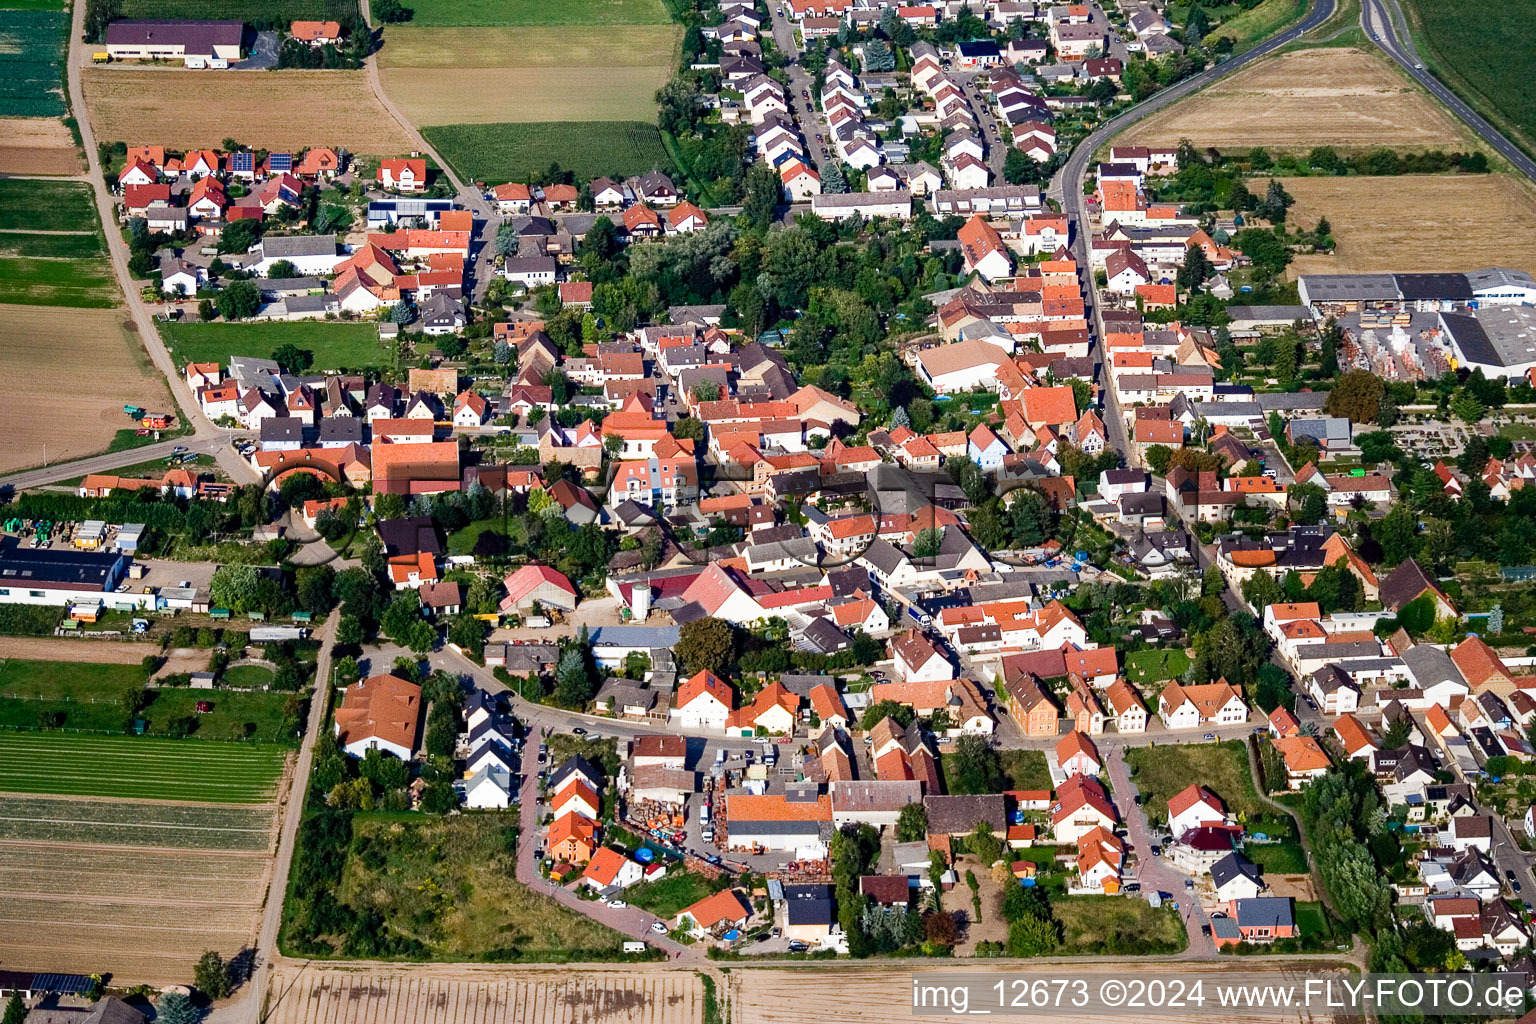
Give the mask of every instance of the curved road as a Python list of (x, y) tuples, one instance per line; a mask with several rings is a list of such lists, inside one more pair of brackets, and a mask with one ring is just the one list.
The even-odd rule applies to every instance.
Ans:
[(1479, 135), (1483, 141), (1502, 156), (1522, 174), (1536, 181), (1536, 161), (1521, 150), (1438, 79), (1426, 70), (1409, 33), (1406, 20), (1397, 0), (1362, 0), (1362, 23), (1377, 45), (1409, 75)]
[(1085, 317), (1098, 340), (1098, 384), (1104, 399), (1106, 415), (1102, 417), (1111, 447), (1130, 455), (1123, 419), (1113, 390), (1103, 349), (1103, 329), (1090, 270), (1088, 241), (1091, 236), (1082, 188), (1096, 150), (1135, 123), (1179, 101), (1219, 79), (1275, 51), (1323, 24), (1334, 12), (1337, 0), (1315, 0), (1311, 12), (1294, 26), (1247, 51), (1194, 76), (1170, 86), (1106, 122), (1079, 143), (1052, 182), (1050, 192), (1073, 223), (1071, 250), (1079, 266), (1085, 299)]

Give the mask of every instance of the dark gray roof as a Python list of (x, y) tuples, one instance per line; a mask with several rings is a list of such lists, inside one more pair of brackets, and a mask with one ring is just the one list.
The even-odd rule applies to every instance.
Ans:
[(334, 233), (325, 235), (305, 235), (264, 237), (260, 243), (263, 257), (269, 259), (282, 259), (300, 256), (337, 255), (337, 237)]
[(1380, 599), (1385, 609), (1396, 612), (1429, 589), (1439, 589), (1434, 582), (1411, 557), (1401, 563), (1380, 581), (1379, 590)]
[(363, 421), (359, 418), (351, 416), (336, 416), (322, 419), (319, 426), (319, 442), (324, 443), (361, 443), (363, 438)]
[(1234, 851), (1211, 865), (1210, 871), (1214, 884), (1219, 887), (1240, 876), (1249, 878), (1257, 882), (1259, 877), (1258, 869), (1240, 853)]
[(954, 835), (973, 832), (977, 824), (984, 821), (992, 825), (994, 831), (1003, 831), (1007, 826), (1005, 798), (1000, 794), (978, 795), (930, 795), (923, 799), (929, 822), (928, 832), (935, 835), (945, 834)]
[(1255, 400), (1266, 413), (1274, 411), (1297, 411), (1320, 410), (1324, 407), (1327, 396), (1326, 392), (1299, 392), (1297, 393), (1259, 393), (1255, 395)]
[(216, 46), (240, 46), (243, 37), (244, 23), (237, 20), (190, 20), (121, 19), (108, 24), (105, 43), (109, 46), (183, 46), (186, 53), (192, 55), (212, 55)]
[(1263, 927), (1276, 928), (1293, 926), (1294, 922), (1290, 898), (1281, 897), (1256, 897), (1235, 901), (1236, 919), (1240, 927)]

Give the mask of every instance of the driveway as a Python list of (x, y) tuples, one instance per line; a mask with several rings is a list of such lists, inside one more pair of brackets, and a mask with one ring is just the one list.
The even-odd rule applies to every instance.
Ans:
[(1113, 791), (1114, 803), (1125, 818), (1130, 840), (1135, 849), (1135, 877), (1141, 884), (1143, 893), (1154, 890), (1172, 895), (1185, 922), (1188, 935), (1188, 947), (1179, 957), (1186, 959), (1214, 958), (1216, 954), (1213, 940), (1201, 930), (1209, 923), (1194, 891), (1186, 891), (1185, 884), (1191, 877), (1150, 853), (1154, 840), (1144, 810), (1136, 801), (1137, 791), (1119, 747), (1106, 745), (1104, 751), (1106, 768)]
[(277, 67), (279, 46), (278, 33), (274, 31), (261, 31), (256, 34), (254, 42), (247, 57), (243, 60), (229, 65), (232, 70), (250, 71), (271, 69)]

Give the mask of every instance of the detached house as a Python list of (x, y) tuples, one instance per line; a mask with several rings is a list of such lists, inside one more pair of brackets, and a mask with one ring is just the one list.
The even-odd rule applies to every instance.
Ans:
[(679, 686), (670, 719), (681, 728), (713, 732), (723, 732), (730, 716), (734, 695), (730, 686), (712, 673), (704, 669)]
[(1247, 722), (1248, 709), (1238, 689), (1222, 679), (1214, 684), (1186, 685), (1176, 682), (1169, 683), (1158, 696), (1158, 715), (1166, 728), (1175, 729), (1240, 724)]
[(425, 192), (427, 185), (427, 171), (425, 159), (387, 159), (382, 161), (376, 175), (376, 182), (386, 189), (409, 193)]

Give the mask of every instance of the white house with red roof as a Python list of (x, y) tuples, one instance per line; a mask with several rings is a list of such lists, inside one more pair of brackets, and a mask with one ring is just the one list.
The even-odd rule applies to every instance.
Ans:
[(427, 170), (425, 158), (387, 159), (382, 161), (376, 173), (376, 181), (384, 188), (408, 193), (425, 192), (427, 185)]
[(602, 847), (595, 851), (583, 872), (580, 881), (583, 885), (598, 890), (622, 889), (644, 878), (644, 869), (639, 863), (609, 847)]
[(682, 684), (677, 691), (670, 719), (677, 726), (686, 729), (720, 732), (724, 730), (731, 713), (734, 693), (731, 687), (712, 672), (702, 670)]
[(452, 421), (455, 427), (468, 428), (477, 428), (483, 425), (489, 410), (488, 402), (483, 396), (471, 390), (466, 390), (456, 397), (452, 417)]
[(1177, 838), (1189, 829), (1209, 826), (1226, 827), (1232, 824), (1232, 820), (1220, 798), (1204, 787), (1197, 784), (1192, 784), (1168, 799), (1168, 821), (1170, 834)]
[(957, 678), (953, 665), (928, 639), (923, 633), (915, 629), (910, 629), (892, 642), (892, 648), (895, 658), (895, 673), (900, 680), (906, 683), (948, 681)]

